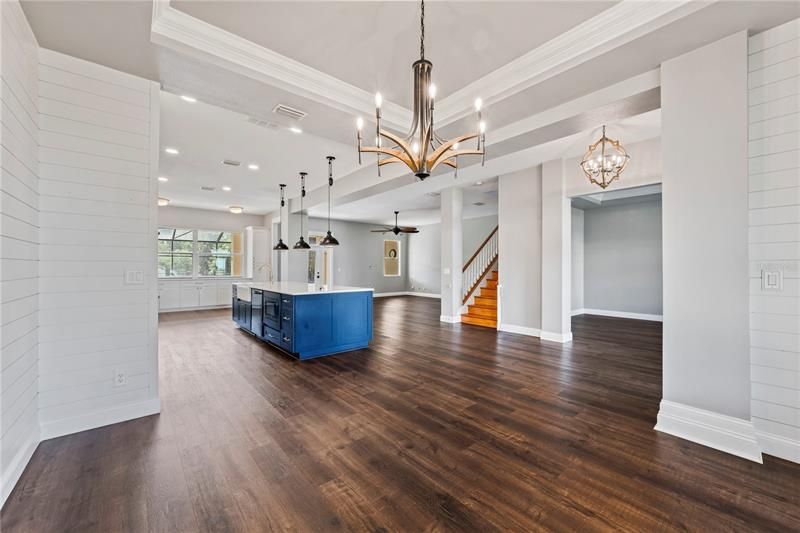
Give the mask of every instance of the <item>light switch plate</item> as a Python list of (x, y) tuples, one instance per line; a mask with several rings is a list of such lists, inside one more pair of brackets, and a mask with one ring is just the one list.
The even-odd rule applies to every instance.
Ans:
[(781, 270), (765, 270), (767, 269), (761, 271), (762, 285), (762, 290), (767, 291), (781, 291), (783, 288), (783, 274)]
[(139, 285), (143, 284), (143, 271), (139, 270), (126, 270), (125, 273), (125, 285)]

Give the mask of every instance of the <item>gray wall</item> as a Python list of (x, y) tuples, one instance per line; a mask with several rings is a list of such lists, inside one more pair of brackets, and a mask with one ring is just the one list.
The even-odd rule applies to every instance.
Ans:
[[(340, 221), (331, 221), (332, 234), (340, 241), (340, 246), (333, 249), (334, 284), (339, 285), (348, 285), (374, 288), (376, 293), (393, 292), (403, 292), (407, 290), (409, 248), (407, 235), (396, 237), (392, 234), (370, 233), (377, 225)], [(401, 240), (401, 277), (383, 277), (383, 240)], [(309, 218), (309, 230), (327, 232), (327, 219)], [(290, 254), (307, 255), (303, 252), (289, 251)]]
[[(408, 291), (440, 294), (441, 276), (441, 224), (432, 224), (419, 227), (420, 233), (409, 235), (409, 252)], [(498, 219), (496, 215), (462, 220), (462, 239), (463, 247), (462, 252), (463, 264), (498, 224)]]
[(661, 200), (652, 200), (635, 203), (584, 210), (584, 308), (656, 315), (662, 315), (662, 255)]
[(542, 222), (541, 201), (541, 165), (533, 168), (506, 175), (500, 176), (498, 200), (499, 206), (499, 234), (500, 266), (499, 278), (503, 288), (501, 294), (501, 326), (521, 332), (533, 333), (541, 327), (541, 226)]
[(571, 213), (571, 238), (572, 242), (571, 253), (571, 307), (572, 311), (584, 309), (584, 211), (576, 208), (572, 208)]
[(663, 396), (666, 400), (750, 421), (750, 386), (748, 266), (748, 127), (748, 63), (747, 32), (743, 31), (662, 64), (661, 70), (663, 177), (663, 247), (664, 261)]

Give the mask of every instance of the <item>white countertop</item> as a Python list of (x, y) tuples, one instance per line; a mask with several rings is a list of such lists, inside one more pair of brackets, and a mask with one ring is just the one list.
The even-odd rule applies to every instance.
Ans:
[(251, 283), (246, 282), (234, 283), (237, 287), (245, 287), (295, 296), (315, 294), (358, 292), (362, 292), (373, 291), (373, 288), (342, 286), (338, 285), (330, 287), (326, 290), (314, 290), (312, 285), (300, 282), (290, 282), (285, 281), (281, 282)]

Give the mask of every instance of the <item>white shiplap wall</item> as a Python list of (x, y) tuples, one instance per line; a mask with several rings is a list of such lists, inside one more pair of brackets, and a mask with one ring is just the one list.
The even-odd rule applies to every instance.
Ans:
[[(750, 37), (749, 43), (749, 142), (750, 274), (752, 417), (763, 452), (800, 463), (800, 19)], [(783, 272), (783, 290), (762, 290), (761, 270), (775, 270)]]
[[(158, 84), (42, 48), (39, 54), (39, 157), (40, 171), (39, 406), (43, 439), (91, 428), (158, 411), (156, 270), (158, 126)], [(143, 271), (143, 284), (125, 284), (125, 271)], [(115, 373), (124, 372), (127, 383), (115, 386)]]
[(0, 155), (0, 285), (0, 417), (2, 429), (0, 440), (0, 461), (2, 484), (0, 504), (4, 502), (22, 472), (39, 441), (38, 400), (38, 295), (39, 188), (37, 150), (38, 126), (37, 81), (38, 45), (18, 2), (0, 2), (2, 58), (0, 62), (0, 99), (2, 106), (0, 113), (2, 151)]

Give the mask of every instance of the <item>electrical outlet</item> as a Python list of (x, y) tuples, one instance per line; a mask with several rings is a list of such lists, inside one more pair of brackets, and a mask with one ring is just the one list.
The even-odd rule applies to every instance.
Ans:
[(120, 387), (126, 385), (127, 381), (127, 377), (125, 371), (121, 369), (115, 369), (113, 377), (115, 387)]

